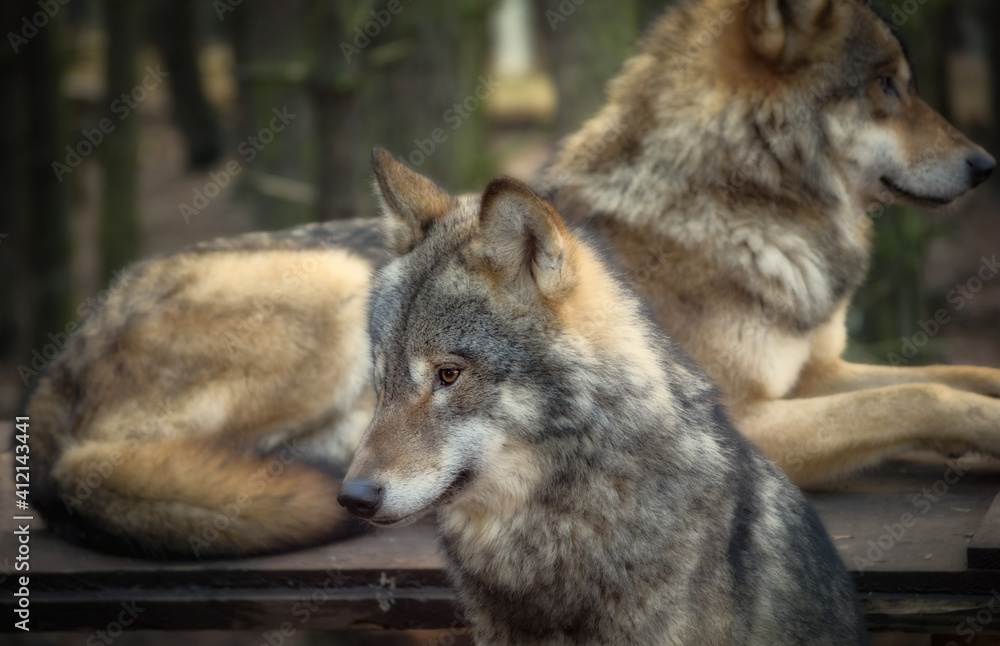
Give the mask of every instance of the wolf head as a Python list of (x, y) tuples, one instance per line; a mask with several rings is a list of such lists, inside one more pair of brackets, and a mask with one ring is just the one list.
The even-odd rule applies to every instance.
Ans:
[[(640, 49), (610, 86), (608, 106), (578, 133), (568, 139), (550, 178), (555, 184), (576, 183), (585, 201), (604, 212), (620, 211), (614, 197), (623, 193), (618, 187), (597, 185), (603, 173), (605, 185), (618, 181), (607, 170), (625, 163), (633, 168), (618, 179), (631, 181), (630, 192), (644, 179), (676, 189), (677, 198), (710, 192), (780, 204), (846, 203), (861, 211), (899, 202), (933, 207), (951, 202), (989, 177), (995, 160), (951, 126), (918, 96), (912, 68), (894, 31), (862, 0), (696, 0), (673, 7), (651, 28)], [(664, 199), (649, 197), (650, 211)]]
[[(657, 370), (638, 343), (620, 330), (635, 310), (587, 247), (570, 233), (554, 209), (518, 180), (494, 179), (481, 196), (457, 199), (378, 149), (374, 162), (387, 239), (398, 257), (375, 276), (370, 309), (370, 328), (378, 402), (375, 416), (355, 456), (339, 497), (352, 513), (380, 526), (410, 522), (439, 505), (481, 499), (485, 508), (492, 504), (507, 505), (526, 496), (539, 472), (527, 448), (539, 442), (542, 427), (578, 432), (564, 405), (585, 387), (572, 349), (588, 342), (614, 343), (635, 355), (614, 385), (644, 382), (642, 370)], [(580, 279), (586, 278), (587, 290), (577, 289)]]
[[(531, 342), (543, 334), (537, 327), (547, 300), (557, 298), (573, 286), (573, 264), (564, 227), (555, 212), (524, 185), (514, 180), (495, 180), (480, 198), (456, 199), (430, 181), (407, 168), (382, 149), (375, 150), (374, 167), (388, 247), (399, 256), (374, 278), (370, 326), (378, 402), (375, 417), (357, 452), (342, 489), (341, 501), (353, 513), (379, 526), (409, 522), (471, 487), (479, 487), (499, 474), (491, 474), (491, 456), (506, 450), (505, 418), (530, 405), (516, 400), (518, 376), (526, 379), (533, 367)], [(516, 487), (516, 478), (503, 485)]]
[(776, 0), (756, 3), (748, 15), (747, 46), (786, 78), (792, 79), (792, 87), (783, 89), (792, 105), (799, 101), (804, 87), (811, 97), (808, 108), (819, 110), (818, 132), (827, 137), (830, 159), (844, 183), (853, 204), (870, 210), (883, 204), (902, 203), (932, 207), (948, 204), (987, 179), (996, 165), (993, 158), (962, 135), (919, 97), (913, 69), (902, 45), (888, 22), (875, 15), (867, 3), (859, 0)]

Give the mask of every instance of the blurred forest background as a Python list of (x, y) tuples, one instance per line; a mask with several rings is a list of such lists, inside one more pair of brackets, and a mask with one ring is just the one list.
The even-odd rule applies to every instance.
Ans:
[[(480, 191), (491, 175), (506, 173), (528, 179), (547, 161), (560, 137), (576, 128), (603, 103), (603, 87), (633, 50), (639, 34), (670, 0), (5, 0), (0, 8), (5, 43), (0, 50), (0, 413), (9, 418), (28, 378), (65, 343), (67, 322), (87, 317), (116, 284), (119, 269), (136, 259), (177, 250), (190, 242), (255, 229), (276, 229), (307, 221), (371, 215), (369, 156), (373, 144), (382, 144), (453, 191)], [(894, 354), (911, 363), (945, 361), (1000, 365), (1000, 280), (984, 282), (960, 308), (948, 302), (948, 293), (977, 274), (982, 258), (1000, 253), (997, 179), (941, 214), (896, 208), (878, 216), (878, 255), (850, 318), (855, 358), (884, 363)], [(901, 15), (923, 95), (953, 123), (995, 154), (1000, 150), (1000, 4), (992, 0), (875, 0), (887, 16)], [(926, 337), (926, 323), (940, 307), (949, 310), (950, 323)], [(920, 351), (908, 357), (907, 341)]]

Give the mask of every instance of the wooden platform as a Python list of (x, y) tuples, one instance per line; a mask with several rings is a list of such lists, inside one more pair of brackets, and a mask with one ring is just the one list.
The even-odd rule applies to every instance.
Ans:
[[(30, 523), (30, 571), (13, 571), (18, 548), (15, 498), (10, 480), (11, 453), (0, 456), (4, 476), (0, 496), (5, 511), (0, 522), (0, 564), (2, 568), (2, 631), (12, 630), (20, 576), (29, 575), (30, 626), (32, 631), (104, 629), (123, 618), (129, 629), (186, 630), (213, 629), (278, 630), (380, 628), (391, 629), (448, 628), (460, 623), (430, 525), (426, 523), (287, 555), (210, 563), (164, 563), (108, 556), (65, 543), (49, 533), (38, 515)], [(937, 456), (915, 455), (848, 482), (809, 494), (854, 576), (871, 628), (954, 635), (963, 625), (979, 634), (1000, 634), (1000, 460), (961, 460), (957, 471)]]

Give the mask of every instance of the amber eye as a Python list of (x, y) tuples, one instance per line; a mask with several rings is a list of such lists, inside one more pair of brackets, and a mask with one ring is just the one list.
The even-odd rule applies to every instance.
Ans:
[(439, 370), (439, 378), (441, 383), (445, 386), (449, 386), (456, 382), (461, 372), (459, 369), (451, 367), (447, 367)]

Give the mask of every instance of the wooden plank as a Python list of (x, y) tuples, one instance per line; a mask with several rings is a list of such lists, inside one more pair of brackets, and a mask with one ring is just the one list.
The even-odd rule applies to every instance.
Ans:
[(903, 631), (953, 635), (959, 627), (969, 625), (970, 620), (975, 622), (978, 612), (990, 613), (990, 618), (978, 625), (976, 633), (990, 635), (1000, 634), (1000, 614), (994, 613), (1000, 600), (998, 596), (971, 596), (959, 598), (940, 595), (879, 595), (865, 595), (861, 600), (869, 630), (878, 631), (899, 630)]
[(863, 574), (874, 572), (905, 572), (917, 570), (931, 572), (963, 571), (966, 567), (966, 551), (970, 538), (978, 528), (992, 498), (979, 494), (965, 494), (953, 493), (939, 499), (937, 504), (913, 505), (915, 493), (902, 491), (889, 494), (815, 494), (809, 497), (819, 513), (839, 552), (850, 570)]
[(983, 636), (975, 637), (966, 634), (960, 637), (955, 635), (937, 635), (932, 637), (931, 646), (1000, 646), (1000, 637), (988, 636)]
[[(117, 591), (95, 592), (83, 600), (74, 595), (41, 594), (32, 600), (31, 629), (35, 631), (95, 630), (105, 628), (125, 614), (129, 630), (282, 630), (290, 626), (297, 630), (399, 630), (460, 627), (464, 625), (464, 618), (456, 608), (452, 591), (446, 588), (399, 591), (377, 595), (369, 589), (351, 587), (333, 590), (305, 589), (261, 591), (241, 589), (219, 590), (206, 596), (201, 589), (181, 590), (170, 593), (152, 591), (122, 596)], [(1000, 614), (996, 613), (997, 597), (975, 596), (958, 598), (945, 595), (899, 595), (879, 594), (863, 596), (861, 600), (869, 629), (875, 631), (900, 631), (939, 634), (961, 634), (1000, 635)], [(10, 626), (0, 626), (0, 630), (10, 631)]]
[(1000, 493), (994, 499), (989, 509), (983, 518), (968, 548), (968, 568), (1000, 570)]
[[(431, 627), (445, 628), (462, 625), (455, 609), (453, 592), (446, 588), (432, 588), (375, 594), (371, 589), (352, 587), (327, 590), (305, 588), (268, 590), (233, 589), (209, 591), (193, 587), (169, 592), (145, 591), (136, 593), (117, 590), (95, 592), (82, 599), (77, 595), (41, 594), (31, 600), (31, 632), (103, 629), (116, 620), (128, 623), (128, 630), (285, 630), (290, 627), (296, 630), (407, 630)], [(11, 631), (10, 625), (0, 625), (0, 630)], [(12, 616), (12, 609), (4, 608)]]
[[(138, 590), (167, 590), (186, 587), (263, 589), (295, 585), (303, 587), (323, 586), (328, 579), (340, 581), (337, 585), (378, 586), (388, 577), (393, 586), (401, 588), (440, 587), (448, 585), (443, 569), (443, 561), (437, 550), (433, 527), (429, 522), (418, 523), (398, 531), (359, 537), (316, 548), (276, 556), (204, 562), (178, 561), (156, 561), (102, 554), (65, 542), (45, 529), (37, 519), (32, 526), (30, 567), (32, 590), (54, 592), (116, 588)], [(17, 551), (17, 537), (6, 530), (0, 540), (0, 554), (8, 560), (3, 563), (5, 574), (11, 574), (10, 559)]]
[[(880, 572), (896, 572), (902, 574), (895, 580), (902, 582), (909, 578), (905, 573), (933, 573), (966, 572), (969, 542), (979, 532), (1000, 488), (1000, 460), (972, 456), (951, 461), (927, 452), (915, 452), (871, 472), (812, 491), (809, 495), (848, 568), (856, 574), (861, 590), (865, 587), (864, 579), (873, 578), (878, 582)], [(954, 582), (954, 577), (936, 577), (932, 575), (924, 585), (931, 586), (933, 581)], [(1000, 540), (984, 536), (982, 545), (1000, 546)], [(874, 589), (886, 591), (877, 583)]]

